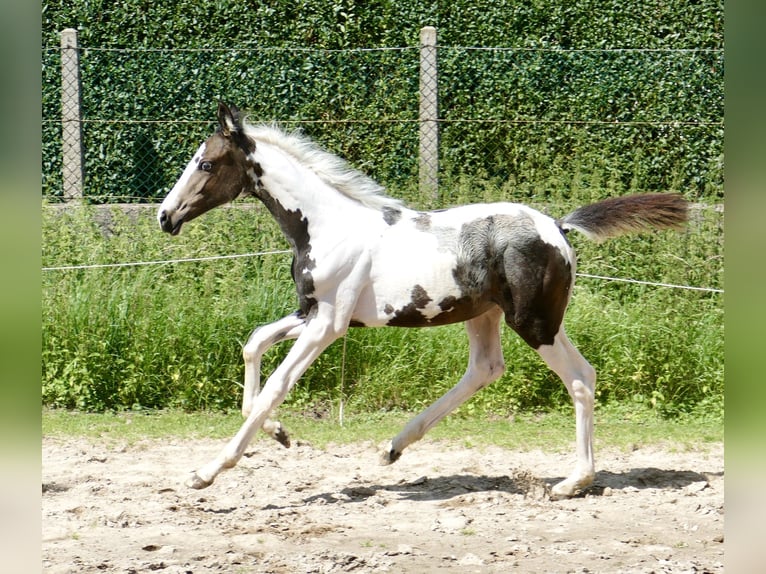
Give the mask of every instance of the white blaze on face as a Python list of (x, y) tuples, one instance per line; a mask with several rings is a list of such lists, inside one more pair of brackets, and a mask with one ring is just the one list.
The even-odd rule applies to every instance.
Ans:
[(172, 213), (179, 208), (179, 201), (181, 194), (186, 188), (189, 180), (197, 170), (199, 162), (203, 156), (207, 145), (203, 142), (189, 162), (175, 185), (164, 199), (158, 210), (158, 221), (160, 220), (160, 216), (163, 212)]

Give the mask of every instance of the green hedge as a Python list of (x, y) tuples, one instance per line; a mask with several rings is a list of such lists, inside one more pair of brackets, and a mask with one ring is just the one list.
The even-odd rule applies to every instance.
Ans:
[[(98, 0), (42, 3), (43, 138), (42, 195), (52, 201), (61, 196), (59, 31), (72, 26), (80, 31), (87, 195), (91, 202), (156, 200), (170, 188), (197, 145), (214, 127), (215, 100), (221, 98), (246, 108), (254, 119), (296, 126), (393, 189), (391, 193), (421, 207), (432, 202), (417, 195), (419, 29), (434, 24), (439, 30), (441, 148), (440, 205), (503, 199), (527, 200), (554, 213), (606, 196), (644, 190), (676, 190), (710, 205), (723, 196), (723, 5), (722, 1), (552, 0), (417, 2), (409, 0), (358, 2), (347, 0), (164, 2)], [(241, 378), (241, 344), (251, 329), (291, 311), (295, 303), (287, 255), (220, 262), (43, 273), (43, 401), (48, 405), (96, 410), (145, 407), (238, 408)], [(568, 315), (568, 332), (599, 372), (598, 401), (639, 400), (670, 414), (689, 410), (720, 413), (723, 407), (723, 309), (720, 295), (581, 279)], [(284, 245), (274, 224), (259, 210), (215, 210), (172, 241), (158, 233), (151, 213), (134, 220), (116, 213), (107, 227), (95, 224), (89, 207), (61, 214), (45, 207), (43, 226), (43, 265), (133, 261), (246, 252)], [(416, 408), (446, 391), (464, 371), (467, 349), (461, 326), (427, 330), (352, 330), (347, 339), (344, 396), (360, 408)], [(597, 246), (577, 240), (582, 272), (714, 287), (722, 285), (722, 216), (706, 207), (686, 234), (662, 234)], [(508, 374), (467, 406), (500, 413), (570, 404), (562, 385), (516, 336), (503, 336)], [(293, 406), (339, 398), (342, 345), (336, 343), (322, 355), (289, 397)], [(262, 367), (268, 374), (284, 355), (289, 343), (268, 354)]]
[[(715, 199), (723, 195), (723, 57), (722, 2), (619, 1), (485, 2), (458, 0), (450, 3), (390, 2), (319, 1), (252, 3), (225, 1), (202, 3), (174, 0), (166, 2), (43, 2), (43, 196), (61, 196), (59, 30), (75, 26), (80, 32), (87, 195), (94, 201), (157, 199), (167, 191), (194, 149), (212, 129), (216, 99), (221, 98), (246, 108), (256, 120), (277, 120), (297, 126), (387, 185), (403, 185), (417, 178), (418, 36), (423, 24), (439, 27), (441, 147), (441, 178), (444, 195), (464, 175), (510, 183), (517, 198), (564, 197), (575, 181), (609, 182), (603, 194), (647, 190), (681, 190), (691, 197)], [(194, 123), (161, 123), (187, 119)]]

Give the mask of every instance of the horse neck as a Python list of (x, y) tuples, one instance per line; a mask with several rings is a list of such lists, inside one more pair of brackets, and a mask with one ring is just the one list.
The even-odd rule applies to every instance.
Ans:
[(329, 219), (342, 221), (347, 217), (357, 216), (372, 210), (355, 200), (348, 197), (325, 182), (316, 173), (293, 157), (275, 146), (258, 142), (253, 158), (261, 166), (260, 187), (256, 193), (280, 226), (283, 232), (292, 243), (296, 240), (296, 236), (303, 233), (307, 221), (318, 222)]

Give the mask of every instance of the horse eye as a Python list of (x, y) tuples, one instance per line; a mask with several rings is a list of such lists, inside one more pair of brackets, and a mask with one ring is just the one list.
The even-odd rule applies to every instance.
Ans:
[(205, 160), (205, 161), (200, 162), (199, 167), (200, 170), (208, 172), (211, 171), (212, 167), (212, 163), (209, 161)]

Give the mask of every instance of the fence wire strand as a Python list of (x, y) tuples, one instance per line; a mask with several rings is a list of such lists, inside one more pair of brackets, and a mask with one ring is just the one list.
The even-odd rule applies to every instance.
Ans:
[(291, 250), (275, 250), (273, 251), (267, 251), (251, 253), (226, 255), (196, 257), (192, 258), (185, 258), (121, 263), (89, 264), (62, 266), (43, 267), (41, 271), (61, 271), (118, 268), (155, 265), (160, 265), (180, 263), (197, 262), (232, 259), (291, 253)]
[[(364, 165), (369, 174), (386, 186), (416, 181), (427, 198), (442, 184), (472, 174), (522, 183), (544, 172), (537, 165), (542, 157), (550, 165), (572, 165), (573, 176), (578, 168), (572, 154), (602, 153), (604, 159), (595, 167), (605, 173), (626, 173), (624, 185), (629, 185), (637, 149), (646, 157), (646, 187), (665, 188), (670, 181), (703, 194), (708, 181), (722, 187), (723, 50), (714, 48), (595, 48), (456, 46), (444, 45), (434, 36), (427, 45), (337, 49), (243, 45), (199, 48), (144, 48), (77, 45), (76, 38), (43, 49), (43, 141), (42, 196), (59, 199), (130, 196), (157, 200), (171, 186), (176, 167), (186, 164), (192, 147), (209, 134), (215, 99), (225, 99), (250, 112), (251, 119), (305, 128), (319, 143), (356, 165)], [(79, 166), (61, 149), (82, 150)], [(423, 100), (434, 103), (421, 109)]]
[[(274, 250), (258, 252), (239, 254), (186, 258), (120, 263), (90, 264), (43, 267), (42, 272), (55, 271), (90, 270), (114, 268), (124, 268), (141, 266), (160, 265), (234, 259), (241, 258), (257, 257), (271, 255), (293, 253), (289, 250)], [(724, 293), (723, 289), (682, 285), (597, 275), (576, 272), (576, 276), (580, 277), (619, 282), (623, 282), (650, 286), (718, 293)]]

